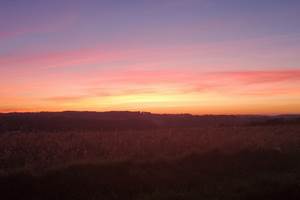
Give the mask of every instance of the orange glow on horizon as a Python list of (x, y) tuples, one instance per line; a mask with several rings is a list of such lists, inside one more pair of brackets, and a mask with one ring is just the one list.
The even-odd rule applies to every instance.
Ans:
[(174, 113), (209, 114), (265, 114), (300, 113), (300, 103), (297, 101), (298, 95), (294, 99), (289, 96), (282, 96), (281, 100), (275, 99), (271, 96), (270, 97), (250, 96), (241, 96), (237, 95), (227, 96), (215, 93), (207, 92), (200, 93), (196, 92), (182, 93), (178, 92), (173, 94), (153, 93), (125, 94), (119, 95), (87, 97), (63, 97), (54, 99), (47, 101), (42, 100), (26, 102), (27, 106), (13, 107), (19, 99), (12, 99), (8, 100), (10, 109), (5, 108), (2, 103), (1, 108), (2, 112), (29, 112), (52, 111), (65, 111), (67, 110), (82, 111), (143, 111), (155, 113)]
[(204, 114), (269, 114), (292, 113), (300, 113), (300, 70), (245, 71), (205, 72), (174, 70), (126, 70), (124, 71), (103, 71), (98, 73), (92, 74), (88, 77), (82, 76), (78, 79), (75, 77), (70, 78), (50, 77), (41, 79), (37, 76), (36, 83), (34, 78), (30, 80), (30, 84), (23, 84), (21, 80), (12, 84), (10, 88), (4, 86), (0, 86), (3, 95), (0, 101), (0, 112), (37, 111), (58, 111), (71, 110), (108, 111), (115, 110), (144, 111), (158, 113), (181, 113)]

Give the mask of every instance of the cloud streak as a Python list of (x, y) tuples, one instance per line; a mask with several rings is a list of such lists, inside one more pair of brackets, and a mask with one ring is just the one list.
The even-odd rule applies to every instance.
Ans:
[[(287, 70), (235, 71), (215, 71), (205, 72), (201, 71), (176, 70), (172, 69), (164, 70), (149, 70), (135, 69), (128, 70), (125, 69), (116, 71), (110, 70), (98, 71), (97, 73), (81, 76), (81, 81), (68, 82), (64, 83), (62, 78), (59, 78), (59, 82), (54, 82), (45, 88), (42, 86), (32, 91), (27, 91), (30, 96), (21, 94), (25, 92), (20, 90), (17, 85), (6, 91), (6, 98), (2, 98), (2, 105), (8, 105), (2, 109), (4, 111), (16, 105), (29, 105), (29, 111), (31, 106), (36, 105), (40, 108), (48, 108), (52, 110), (75, 109), (75, 110), (86, 109), (91, 109), (95, 110), (102, 109), (108, 110), (129, 109), (146, 110), (156, 104), (156, 112), (163, 112), (163, 107), (174, 106), (182, 106), (191, 109), (196, 106), (205, 105), (211, 105), (216, 104), (220, 109), (227, 105), (243, 105), (249, 102), (256, 105), (260, 105), (259, 99), (269, 99), (270, 105), (274, 105), (278, 104), (279, 99), (300, 99), (300, 70), (294, 69)], [(15, 95), (10, 97), (9, 92)], [(45, 83), (49, 82), (45, 79)]]
[[(213, 93), (225, 96), (239, 95), (260, 96), (296, 95), (300, 94), (300, 70), (291, 70), (247, 71), (197, 72), (193, 72), (168, 70), (126, 70), (124, 71), (116, 71), (104, 72), (100, 74), (94, 74), (93, 77), (89, 77), (89, 82), (82, 89), (83, 95), (75, 96), (52, 97), (47, 99), (53, 101), (75, 101), (88, 98), (131, 95), (146, 94), (153, 94), (166, 95), (175, 94), (206, 93)], [(91, 83), (90, 79), (94, 79)]]

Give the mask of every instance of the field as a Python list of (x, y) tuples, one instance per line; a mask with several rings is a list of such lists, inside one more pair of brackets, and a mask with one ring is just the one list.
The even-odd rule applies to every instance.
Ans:
[(234, 125), (230, 123), (220, 126), (214, 125), (191, 127), (163, 127), (147, 129), (117, 130), (94, 130), (88, 129), (47, 131), (43, 130), (35, 131), (22, 130), (4, 131), (0, 134), (0, 190), (2, 199), (127, 199), (147, 200), (154, 199), (249, 199), (300, 199), (300, 123), (251, 123)]

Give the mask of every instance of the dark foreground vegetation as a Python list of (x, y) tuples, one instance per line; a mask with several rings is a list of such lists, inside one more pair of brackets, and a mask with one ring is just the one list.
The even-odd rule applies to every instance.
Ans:
[(42, 113), (4, 114), (0, 115), (0, 199), (29, 199), (33, 200), (46, 199), (82, 199), (86, 200), (93, 199), (131, 199), (135, 200), (170, 199), (207, 199), (211, 200), (222, 199), (261, 199), (265, 200), (278, 199), (300, 199), (300, 129), (299, 116), (278, 116), (274, 117), (256, 116), (202, 116), (180, 115), (155, 115), (148, 113), (115, 112), (103, 113), (82, 113), (67, 112), (63, 113)]

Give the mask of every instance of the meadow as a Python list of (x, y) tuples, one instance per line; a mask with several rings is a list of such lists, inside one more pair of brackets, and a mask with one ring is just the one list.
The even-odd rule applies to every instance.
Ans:
[(231, 199), (300, 199), (300, 123), (282, 123), (276, 124), (262, 123), (254, 124), (250, 123), (242, 125), (211, 125), (200, 127), (169, 127), (148, 129), (116, 130), (88, 130), (42, 131), (3, 131), (0, 135), (0, 190), (3, 199)]

